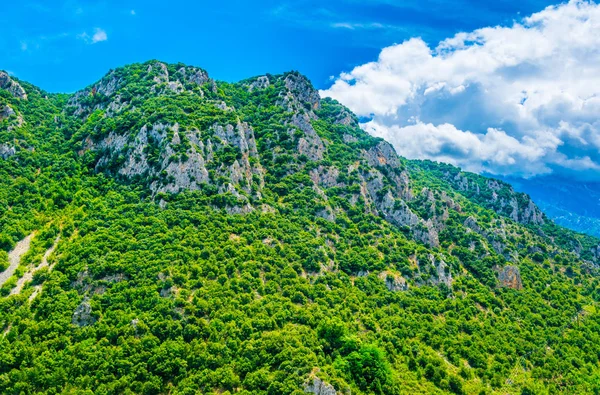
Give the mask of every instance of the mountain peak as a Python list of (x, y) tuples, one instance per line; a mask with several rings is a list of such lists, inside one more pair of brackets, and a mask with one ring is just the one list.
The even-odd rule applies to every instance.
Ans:
[(4, 71), (0, 71), (0, 89), (5, 89), (15, 97), (20, 99), (27, 100), (27, 95), (25, 91), (21, 85), (13, 79), (12, 79), (8, 73)]

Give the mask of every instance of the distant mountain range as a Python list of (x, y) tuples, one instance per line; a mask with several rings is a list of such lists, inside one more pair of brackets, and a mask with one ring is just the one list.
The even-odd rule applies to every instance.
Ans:
[(546, 215), (560, 225), (580, 232), (599, 237), (600, 233), (600, 182), (583, 182), (575, 180), (569, 180), (562, 177), (546, 176), (529, 179), (505, 177), (503, 180), (513, 185), (516, 190), (529, 194)]

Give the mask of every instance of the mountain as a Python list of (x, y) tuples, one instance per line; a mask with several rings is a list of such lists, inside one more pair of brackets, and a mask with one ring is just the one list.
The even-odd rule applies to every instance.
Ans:
[(112, 70), (98, 82), (72, 95), (51, 94), (5, 73), (0, 74), (0, 376), (0, 393), (288, 394), (517, 393), (592, 393), (600, 390), (599, 240), (555, 225), (524, 193), (516, 192), (509, 184), (429, 161), (410, 161), (398, 156), (391, 145), (362, 131), (354, 114), (334, 100), (320, 97), (307, 78), (296, 72), (255, 77), (234, 84), (212, 80), (202, 68), (152, 61)]
[(576, 180), (569, 180), (562, 177), (552, 176), (546, 176), (529, 179), (504, 178), (517, 189), (530, 195), (535, 202), (543, 209), (545, 213), (559, 225), (584, 233), (600, 237), (600, 183), (594, 182), (584, 182)]

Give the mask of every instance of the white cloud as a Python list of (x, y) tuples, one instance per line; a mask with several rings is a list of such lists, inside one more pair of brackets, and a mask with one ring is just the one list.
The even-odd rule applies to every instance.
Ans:
[(361, 29), (378, 29), (385, 28), (386, 26), (382, 24), (378, 23), (363, 23), (343, 22), (339, 22), (337, 23), (333, 23), (332, 22), (331, 27), (336, 28), (340, 28), (352, 30)]
[(391, 141), (401, 155), (411, 158), (426, 158), (449, 162), (472, 171), (531, 176), (556, 171), (566, 173), (591, 172), (600, 175), (600, 6), (588, 1), (574, 0), (569, 3), (551, 7), (525, 18), (512, 26), (482, 28), (469, 33), (460, 33), (439, 43), (436, 48), (431, 48), (419, 37), (383, 49), (377, 60), (357, 67), (339, 76), (331, 87), (320, 94), (340, 100), (360, 116), (372, 117), (372, 121), (362, 125), (366, 130)]
[(105, 31), (99, 28), (96, 28), (95, 31), (94, 35), (92, 37), (92, 43), (96, 43), (100, 42), (105, 41), (108, 39), (107, 34)]
[(108, 38), (107, 34), (103, 29), (99, 28), (94, 28), (94, 33), (91, 37), (87, 32), (80, 33), (77, 37), (82, 40), (89, 44), (94, 44), (100, 42), (106, 41)]
[(136, 14), (136, 12), (133, 8), (131, 11), (130, 9), (130, 14), (133, 16), (137, 15)]

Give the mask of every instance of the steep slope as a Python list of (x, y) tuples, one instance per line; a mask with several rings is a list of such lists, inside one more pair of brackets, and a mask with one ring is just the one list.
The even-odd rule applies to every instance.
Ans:
[[(33, 231), (31, 249), (1, 291), (0, 392), (221, 393), (447, 393), (594, 392), (599, 383), (598, 240), (562, 229), (547, 219), (526, 195), (517, 193), (507, 184), (468, 173), (447, 165), (401, 159), (389, 144), (360, 130), (355, 115), (335, 101), (320, 98), (308, 80), (297, 72), (261, 76), (233, 84), (213, 81), (203, 69), (151, 61), (110, 71), (103, 79), (74, 95), (49, 95), (28, 84), (6, 77), (0, 90), (0, 105), (13, 111), (0, 125), (0, 146), (7, 146), (0, 162), (0, 249), (7, 251)], [(29, 267), (33, 271), (52, 248), (51, 263), (40, 265), (19, 293), (8, 295)]]

